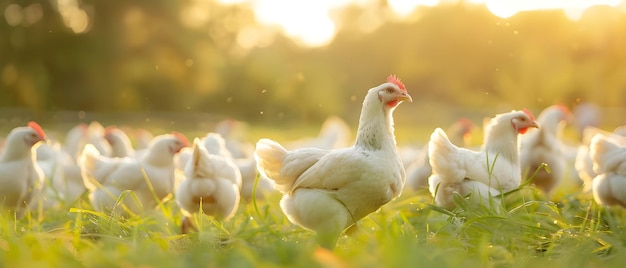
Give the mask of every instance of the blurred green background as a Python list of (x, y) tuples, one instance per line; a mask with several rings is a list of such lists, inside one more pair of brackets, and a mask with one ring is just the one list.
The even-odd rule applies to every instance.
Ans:
[[(393, 73), (402, 78), (415, 102), (401, 106), (396, 112), (396, 124), (447, 125), (456, 117), (463, 116), (478, 122), (482, 117), (514, 109), (528, 108), (535, 112), (557, 102), (566, 104), (571, 108), (582, 102), (591, 102), (603, 107), (603, 123), (612, 126), (624, 124), (622, 107), (626, 106), (626, 13), (624, 7), (595, 6), (588, 9), (577, 19), (570, 19), (563, 10), (544, 10), (521, 12), (509, 18), (501, 18), (492, 14), (485, 5), (461, 1), (446, 1), (434, 6), (420, 6), (401, 16), (393, 12), (387, 1), (349, 1), (327, 13), (334, 23), (334, 38), (322, 45), (309, 45), (285, 35), (279, 26), (260, 23), (252, 1), (225, 3), (209, 0), (168, 1), (164, 0), (107, 1), (71, 0), (0, 0), (0, 110), (4, 119), (23, 114), (43, 120), (85, 120), (92, 114), (108, 114), (120, 119), (150, 122), (150, 118), (168, 117), (172, 123), (188, 119), (198, 121), (209, 116), (234, 118), (245, 121), (278, 124), (301, 122), (321, 123), (327, 115), (339, 115), (355, 126), (365, 90), (384, 82), (387, 75)], [(277, 13), (289, 13), (291, 9), (278, 5)]]

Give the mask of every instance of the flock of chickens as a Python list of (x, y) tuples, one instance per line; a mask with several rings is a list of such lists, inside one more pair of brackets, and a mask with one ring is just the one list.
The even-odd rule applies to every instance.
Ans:
[(621, 127), (611, 133), (590, 126), (584, 130), (582, 143), (574, 146), (563, 143), (561, 137), (564, 125), (576, 119), (564, 105), (554, 105), (545, 109), (536, 119), (528, 110), (522, 110), (499, 114), (484, 123), (484, 142), (480, 147), (470, 148), (468, 139), (474, 125), (468, 119), (460, 119), (445, 131), (437, 127), (424, 148), (397, 148), (392, 114), (401, 102), (412, 100), (403, 83), (395, 76), (389, 76), (386, 82), (368, 90), (363, 102), (355, 142), (349, 147), (349, 128), (341, 119), (331, 118), (317, 139), (282, 145), (270, 139), (260, 139), (254, 146), (232, 137), (229, 133), (233, 121), (227, 120), (219, 124), (215, 131), (189, 141), (183, 134), (176, 132), (155, 136), (146, 131), (133, 132), (131, 144), (130, 132), (114, 127), (105, 128), (97, 122), (78, 125), (68, 131), (63, 143), (49, 139), (40, 125), (31, 122), (8, 133), (0, 150), (0, 206), (18, 219), (38, 204), (46, 208), (72, 203), (87, 193), (94, 210), (125, 215), (139, 214), (158, 207), (170, 196), (174, 197), (183, 215), (183, 233), (194, 227), (189, 219), (195, 213), (201, 212), (221, 220), (227, 220), (234, 215), (241, 200), (251, 200), (255, 181), (259, 198), (268, 191), (277, 190), (283, 194), (280, 205), (284, 213), (292, 223), (316, 232), (321, 246), (332, 248), (338, 237), (357, 222), (404, 192), (428, 188), (437, 205), (447, 208), (455, 207), (454, 195), (460, 195), (485, 204), (499, 203), (503, 193), (516, 189), (526, 179), (549, 196), (560, 184), (568, 171), (579, 176), (586, 191), (592, 191), (595, 201), (601, 204), (626, 206), (626, 132)]

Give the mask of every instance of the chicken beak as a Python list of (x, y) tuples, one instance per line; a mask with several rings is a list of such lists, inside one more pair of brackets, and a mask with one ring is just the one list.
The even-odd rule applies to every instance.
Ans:
[(535, 121), (533, 121), (530, 126), (530, 127), (539, 128), (540, 128), (539, 124)]
[(403, 92), (398, 98), (399, 101), (405, 101), (412, 102), (412, 98), (407, 92)]

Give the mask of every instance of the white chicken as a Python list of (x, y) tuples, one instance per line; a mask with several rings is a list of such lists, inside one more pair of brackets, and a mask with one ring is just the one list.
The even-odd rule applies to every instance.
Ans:
[(92, 144), (98, 151), (101, 155), (108, 156), (112, 156), (112, 149), (110, 145), (104, 138), (105, 129), (102, 124), (97, 121), (92, 121), (87, 128), (86, 144)]
[[(245, 200), (250, 200), (254, 189), (254, 185), (258, 172), (256, 166), (256, 161), (252, 158), (234, 158), (227, 146), (225, 139), (219, 133), (209, 132), (202, 138), (201, 142), (207, 151), (211, 154), (218, 155), (230, 159), (238, 168), (241, 175), (242, 184), (240, 196)], [(184, 148), (178, 155), (175, 160), (177, 169), (182, 171), (190, 160), (193, 148)], [(266, 192), (272, 189), (272, 184), (270, 180), (264, 177), (260, 177), (257, 186), (256, 198), (262, 198)]]
[(451, 208), (455, 207), (452, 196), (455, 192), (463, 196), (474, 194), (473, 198), (478, 197), (486, 199), (514, 189), (519, 186), (521, 179), (518, 134), (524, 134), (529, 128), (538, 126), (530, 112), (523, 110), (496, 115), (486, 129), (482, 151), (476, 151), (457, 147), (449, 141), (444, 131), (438, 128), (432, 133), (429, 143), (429, 155), (432, 168), (432, 174), (429, 178), (429, 188), (437, 204), (442, 207)]
[[(588, 126), (583, 130), (582, 139), (582, 144), (578, 148), (574, 166), (577, 172), (579, 178), (583, 184), (583, 192), (590, 192), (592, 189), (592, 181), (598, 174), (594, 170), (593, 165), (593, 161), (590, 155), (590, 146), (592, 138), (599, 134), (612, 137), (614, 141), (622, 142), (624, 140), (620, 138), (626, 136), (626, 133), (622, 132), (622, 127), (616, 128), (612, 133), (595, 127)], [(626, 143), (620, 145), (626, 145)]]
[(136, 152), (132, 146), (131, 140), (128, 136), (122, 129), (113, 126), (109, 126), (105, 128), (103, 137), (109, 144), (111, 148), (111, 157), (134, 157)]
[(28, 126), (13, 128), (6, 138), (7, 143), (0, 157), (0, 194), (0, 206), (6, 211), (10, 213), (15, 213), (15, 217), (18, 219), (24, 216), (27, 211), (33, 204), (37, 203), (42, 191), (44, 187), (44, 174), (36, 163), (36, 148), (39, 143), (46, 140), (46, 135), (40, 126), (34, 122), (29, 122)]
[(126, 157), (122, 158), (112, 158), (101, 155), (93, 145), (89, 144), (84, 149), (79, 162), (86, 187), (91, 191), (89, 197), (94, 208), (99, 211), (112, 211), (118, 198), (122, 192), (129, 190), (135, 193), (140, 203), (134, 202), (132, 198), (125, 198), (124, 203), (132, 212), (137, 213), (153, 208), (164, 198), (173, 191), (174, 183), (174, 168), (173, 157), (183, 148), (189, 145), (184, 135), (175, 132), (171, 134), (166, 134), (155, 137), (149, 146), (146, 153), (139, 158)]
[(186, 165), (184, 172), (184, 178), (175, 191), (175, 195), (176, 201), (185, 217), (183, 220), (183, 233), (187, 233), (189, 228), (192, 227), (190, 217), (195, 213), (201, 211), (207, 215), (211, 215), (220, 220), (228, 220), (234, 215), (238, 207), (240, 199), (241, 177), (239, 170), (232, 161), (231, 158), (209, 153), (201, 141), (197, 138), (194, 140), (192, 152), (189, 160)]
[(593, 180), (592, 185), (593, 196), (595, 201), (599, 204), (610, 206), (617, 205), (626, 208), (626, 147), (623, 146), (626, 138), (614, 137), (602, 134), (597, 134), (592, 139), (590, 145), (590, 155), (592, 159), (594, 172), (598, 174)]
[[(520, 157), (520, 162), (522, 174), (527, 174), (527, 179), (532, 179), (532, 184), (549, 195), (561, 182), (565, 176), (567, 161), (565, 153), (562, 149), (564, 145), (562, 141), (563, 130), (565, 126), (570, 120), (572, 115), (568, 108), (563, 105), (558, 104), (545, 108), (537, 118), (537, 122), (542, 128), (533, 129), (521, 138)], [(540, 167), (545, 163), (548, 166), (549, 170)]]
[(252, 157), (252, 153), (254, 149), (253, 145), (245, 140), (245, 136), (248, 130), (248, 125), (244, 122), (231, 119), (225, 119), (217, 123), (215, 127), (215, 132), (221, 135), (224, 139), (226, 143), (226, 146), (231, 153), (235, 159), (247, 159)]
[[(428, 188), (428, 179), (432, 173), (432, 169), (430, 165), (428, 154), (428, 143), (423, 147), (414, 161), (408, 165), (406, 171), (407, 177), (405, 189), (416, 191), (423, 188)], [(466, 148), (469, 146), (471, 137), (471, 132), (473, 128), (473, 123), (465, 118), (461, 118), (456, 121), (448, 128), (447, 133), (451, 133), (450, 140), (455, 145)]]
[(341, 233), (361, 219), (375, 211), (401, 194), (405, 181), (405, 171), (396, 149), (392, 112), (403, 101), (412, 101), (403, 84), (394, 76), (388, 76), (387, 82), (368, 90), (363, 102), (355, 144), (351, 147), (333, 150), (327, 150), (316, 148), (303, 148), (289, 151), (276, 142), (268, 139), (260, 139), (256, 144), (255, 156), (260, 173), (275, 182), (275, 188), (284, 194), (280, 204), (284, 213), (291, 222), (305, 228), (316, 232), (321, 245), (332, 249)]
[(87, 141), (88, 126), (84, 123), (80, 123), (70, 129), (67, 133), (63, 142), (62, 147), (72, 158), (76, 162), (85, 145)]

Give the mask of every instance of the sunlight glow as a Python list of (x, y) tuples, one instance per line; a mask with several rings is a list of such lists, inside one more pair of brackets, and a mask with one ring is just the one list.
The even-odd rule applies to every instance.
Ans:
[(388, 4), (394, 13), (402, 17), (405, 17), (409, 15), (419, 6), (435, 6), (439, 4), (440, 0), (387, 0)]
[[(248, 4), (253, 8), (256, 18), (262, 25), (275, 26), (287, 36), (295, 40), (302, 45), (314, 47), (326, 45), (333, 40), (337, 30), (337, 25), (330, 15), (332, 10), (350, 5), (357, 5), (362, 7), (368, 5), (376, 5), (377, 0), (341, 0), (297, 1), (275, 0), (217, 0), (223, 4)], [(562, 9), (568, 17), (573, 20), (580, 19), (587, 8), (599, 5), (605, 5), (616, 7), (622, 4), (623, 0), (387, 0), (387, 4), (393, 13), (400, 17), (405, 17), (409, 15), (420, 6), (431, 6), (454, 3), (460, 1), (474, 5), (484, 5), (495, 15), (502, 18), (507, 18), (523, 11), (554, 9)], [(238, 42), (247, 47), (253, 46), (254, 41), (260, 36), (256, 29), (248, 29), (238, 37)], [(378, 19), (371, 16), (362, 16), (363, 18), (376, 19), (371, 23), (363, 23), (368, 30), (375, 29), (385, 20), (378, 15)], [(62, 0), (66, 1), (76, 1), (74, 0)], [(257, 30), (266, 31), (262, 29)]]
[(590, 7), (598, 5), (606, 5), (614, 7), (619, 6), (623, 0), (592, 0), (594, 1), (586, 0), (549, 0), (551, 1), (543, 0), (486, 0), (485, 3), (488, 9), (495, 15), (499, 17), (506, 18), (510, 17), (521, 11), (542, 10), (556, 9), (583, 10)]
[(335, 34), (335, 25), (329, 15), (329, 10), (338, 5), (329, 0), (321, 1), (291, 1), (269, 0), (261, 0), (253, 2), (256, 17), (261, 23), (279, 26), (287, 35), (296, 39), (307, 45), (314, 46), (320, 46), (326, 44), (332, 40)]

